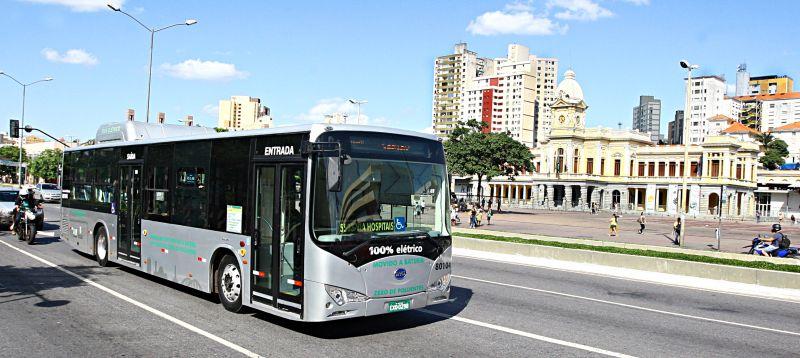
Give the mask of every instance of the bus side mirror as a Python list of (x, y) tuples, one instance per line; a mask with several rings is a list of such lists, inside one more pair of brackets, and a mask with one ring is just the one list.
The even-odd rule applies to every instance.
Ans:
[(337, 192), (341, 191), (342, 174), (341, 173), (341, 157), (338, 156), (326, 157), (327, 164), (326, 167), (326, 177), (327, 187), (328, 191), (333, 192)]

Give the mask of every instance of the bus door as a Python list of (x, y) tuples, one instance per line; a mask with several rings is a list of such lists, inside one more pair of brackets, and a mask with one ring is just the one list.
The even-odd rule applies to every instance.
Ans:
[(257, 165), (254, 170), (256, 187), (253, 262), (253, 300), (292, 312), (300, 313), (302, 308), (302, 275), (304, 231), (304, 176), (304, 166), (299, 164), (278, 164), (274, 165)]
[(141, 188), (143, 171), (141, 165), (120, 165), (118, 225), (118, 246), (117, 250), (119, 258), (136, 263), (140, 263), (140, 256), (141, 248), (140, 244), (141, 236)]

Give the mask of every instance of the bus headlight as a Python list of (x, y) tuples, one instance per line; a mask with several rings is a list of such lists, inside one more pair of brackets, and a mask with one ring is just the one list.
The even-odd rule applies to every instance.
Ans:
[(442, 291), (446, 291), (449, 287), (451, 278), (451, 274), (445, 274), (445, 275), (441, 277), (437, 280), (434, 282), (430, 284), (430, 291), (437, 290)]
[(325, 289), (331, 298), (336, 304), (340, 306), (346, 303), (355, 302), (364, 302), (367, 298), (367, 296), (358, 292), (338, 287), (333, 286), (325, 285)]

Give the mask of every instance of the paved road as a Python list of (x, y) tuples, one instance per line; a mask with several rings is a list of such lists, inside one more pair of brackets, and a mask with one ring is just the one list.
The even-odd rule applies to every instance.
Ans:
[[(595, 216), (588, 213), (521, 209), (516, 208), (494, 215), (491, 225), (486, 225), (485, 219), (479, 229), (585, 239), (610, 240), (631, 243), (661, 246), (671, 246), (673, 217), (646, 216), (646, 229), (643, 235), (638, 235), (639, 226), (637, 222), (638, 214), (624, 214), (619, 220), (619, 236), (613, 237), (608, 236), (610, 213), (601, 213)], [(760, 223), (750, 222), (722, 221), (722, 251), (733, 252), (747, 251), (741, 247), (749, 245), (754, 235), (768, 233), (773, 222), (764, 222)], [(686, 247), (694, 249), (707, 250), (717, 245), (714, 232), (719, 222), (710, 220), (700, 220), (689, 218), (686, 236)], [(786, 220), (783, 225), (784, 231), (794, 242), (794, 247), (800, 240), (800, 223), (796, 227)], [(469, 213), (459, 213), (463, 222), (455, 227), (463, 230), (468, 228)]]
[[(460, 257), (455, 258), (452, 303), (431, 307), (430, 312), (416, 311), (341, 322), (318, 324), (294, 323), (259, 313), (231, 314), (207, 296), (121, 267), (98, 268), (92, 259), (76, 253), (56, 238), (41, 240), (41, 245), (27, 246), (7, 234), (0, 234), (0, 357), (215, 356), (237, 356), (233, 349), (174, 322), (178, 320), (257, 354), (267, 356), (491, 356), (504, 357), (559, 356), (600, 356), (615, 353), (637, 356), (702, 356), (707, 357), (798, 356), (800, 349), (800, 304), (731, 295)], [(77, 278), (14, 249), (25, 251), (73, 273)], [(111, 295), (93, 284), (115, 291), (129, 300)], [(173, 320), (156, 315), (151, 310), (161, 311)], [(150, 306), (150, 312), (134, 304)], [(703, 318), (732, 322), (708, 321)]]

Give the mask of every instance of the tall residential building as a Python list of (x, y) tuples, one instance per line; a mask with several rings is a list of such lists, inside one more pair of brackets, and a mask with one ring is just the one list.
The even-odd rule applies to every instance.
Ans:
[(668, 123), (668, 137), (667, 144), (683, 144), (684, 124), (684, 110), (676, 110), (674, 117), (674, 120)]
[(741, 107), (741, 103), (732, 98), (726, 98), (726, 83), (724, 78), (720, 76), (701, 76), (693, 78), (690, 88), (691, 105), (686, 116), (686, 125), (689, 131), (688, 138), (688, 144), (697, 144), (702, 143), (707, 136), (710, 130), (707, 119), (720, 114), (734, 118), (738, 118)]
[(541, 58), (531, 54), (527, 47), (517, 44), (509, 44), (507, 57), (491, 59), (479, 58), (476, 53), (466, 50), (466, 44), (457, 44), (455, 54), (437, 58), (434, 73), (434, 98), (433, 125), (435, 133), (442, 137), (446, 137), (458, 122), (463, 122), (473, 119), (487, 123), (486, 132), (508, 132), (511, 137), (532, 148), (538, 143), (546, 139), (552, 123), (550, 111), (550, 106), (557, 98), (556, 90), (558, 67), (558, 60), (553, 58)]
[(737, 67), (735, 96), (743, 96), (748, 94), (750, 77), (749, 72), (747, 72), (746, 64), (742, 63)]
[(779, 94), (793, 92), (793, 79), (790, 77), (785, 75), (781, 76), (774, 75), (751, 77), (749, 80), (749, 88), (748, 95), (754, 95)]
[(218, 127), (233, 130), (243, 130), (265, 128), (272, 127), (272, 120), (269, 108), (261, 105), (261, 99), (245, 96), (232, 96), (230, 100), (223, 100), (219, 101)]
[(657, 99), (653, 96), (640, 96), (639, 105), (633, 108), (632, 129), (640, 132), (649, 134), (652, 141), (656, 143), (660, 140), (660, 126), (661, 100)]
[(477, 53), (467, 50), (467, 43), (459, 43), (455, 45), (453, 54), (437, 57), (435, 61), (434, 69), (433, 110), (432, 121), (434, 133), (441, 137), (447, 137), (462, 118), (463, 100), (467, 87), (475, 77), (482, 75), (487, 61), (477, 57)]
[(792, 123), (800, 121), (800, 92), (793, 92), (789, 93), (779, 94), (773, 95), (761, 96), (761, 109), (760, 128), (758, 128), (761, 132), (771, 131), (776, 128), (785, 126)]

